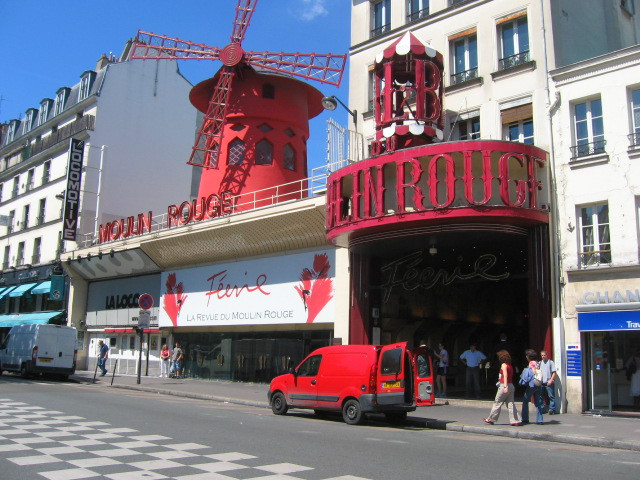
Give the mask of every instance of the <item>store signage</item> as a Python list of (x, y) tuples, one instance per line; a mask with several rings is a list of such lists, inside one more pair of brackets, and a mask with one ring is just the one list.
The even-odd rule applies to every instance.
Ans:
[(233, 325), (294, 324), (333, 322), (335, 318), (334, 294), (335, 262), (335, 252), (330, 250), (194, 268), (162, 273), (161, 283), (165, 289), (161, 297), (159, 325), (163, 327), (179, 327)]
[(581, 331), (640, 331), (640, 310), (614, 310), (612, 311), (602, 311), (578, 312), (578, 329)]
[[(166, 228), (172, 227), (219, 217), (232, 213), (234, 205), (234, 199), (229, 191), (218, 194), (213, 194), (189, 201), (184, 201), (179, 205), (175, 204), (167, 206)], [(151, 232), (153, 214), (151, 210), (145, 214), (141, 213), (100, 225), (97, 243), (103, 243)]]
[(568, 344), (566, 349), (567, 367), (567, 377), (582, 377), (582, 360), (581, 349), (579, 344)]
[(64, 203), (63, 218), (63, 240), (75, 241), (76, 237), (78, 221), (79, 203), (81, 188), (84, 151), (85, 142), (72, 138), (70, 142), (70, 147)]
[(105, 306), (105, 310), (109, 310), (131, 308), (138, 308), (139, 306), (138, 302), (140, 295), (139, 293), (128, 293), (130, 294), (114, 295), (110, 295), (106, 297)]
[(636, 289), (637, 290), (627, 290), (623, 292), (616, 290), (612, 292), (607, 291), (601, 292), (586, 292), (582, 297), (582, 304), (585, 305), (604, 304), (627, 303), (640, 303), (640, 290)]

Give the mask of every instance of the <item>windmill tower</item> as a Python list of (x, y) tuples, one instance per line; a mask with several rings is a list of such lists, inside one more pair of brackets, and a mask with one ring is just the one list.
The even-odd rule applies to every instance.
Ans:
[[(198, 197), (227, 193), (236, 196), (307, 178), (306, 141), (309, 135), (308, 121), (322, 111), (320, 92), (298, 78), (339, 86), (343, 74), (346, 55), (256, 52), (244, 51), (242, 43), (258, 0), (238, 0), (230, 43), (222, 49), (147, 32), (138, 31), (130, 59), (221, 60), (223, 65), (215, 75), (192, 88), (190, 102), (205, 115), (187, 164), (203, 167)], [(271, 197), (276, 193), (264, 190), (263, 195)], [(300, 185), (290, 185), (290, 190), (300, 190)], [(278, 196), (287, 193), (285, 189), (278, 189)]]

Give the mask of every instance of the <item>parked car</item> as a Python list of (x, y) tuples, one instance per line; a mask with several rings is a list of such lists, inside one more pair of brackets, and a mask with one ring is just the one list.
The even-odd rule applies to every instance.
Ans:
[(55, 374), (65, 378), (74, 373), (76, 368), (77, 350), (76, 346), (77, 336), (76, 328), (58, 325), (40, 324), (32, 325), (19, 325), (12, 327), (0, 348), (0, 375), (3, 370), (17, 372), (24, 378), (37, 374)]
[[(303, 360), (298, 367), (283, 375), (273, 378), (267, 395), (274, 415), (283, 415), (291, 408), (313, 409), (318, 414), (329, 411), (341, 412), (345, 423), (354, 425), (361, 423), (367, 413), (384, 413), (388, 420), (394, 422), (405, 421), (408, 412), (415, 410), (418, 405), (430, 405), (434, 403), (433, 354), (428, 348), (422, 347), (414, 352), (408, 351), (406, 341), (389, 345), (344, 345), (324, 347), (316, 350)], [(427, 365), (419, 370), (418, 365), (420, 355)]]

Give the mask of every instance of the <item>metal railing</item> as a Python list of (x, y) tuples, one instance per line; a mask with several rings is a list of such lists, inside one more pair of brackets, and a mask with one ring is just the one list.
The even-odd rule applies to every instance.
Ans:
[(451, 86), (463, 83), (473, 79), (477, 78), (478, 74), (478, 70), (476, 66), (476, 68), (471, 69), (453, 74), (451, 74)]
[(572, 154), (572, 158), (578, 158), (592, 155), (601, 154), (605, 153), (606, 140), (604, 139), (572, 146), (570, 147)]
[(528, 50), (523, 52), (503, 58), (499, 60), (499, 67), (498, 65), (499, 70), (504, 70), (520, 65), (527, 63), (530, 59), (530, 53)]
[(427, 6), (426, 8), (408, 13), (407, 17), (407, 21), (410, 22), (425, 18), (429, 15), (429, 7)]
[(603, 250), (583, 252), (580, 253), (580, 263), (582, 267), (596, 266), (604, 264), (611, 264), (611, 249), (606, 249), (608, 250)]
[(374, 38), (378, 36), (382, 35), (387, 32), (390, 31), (390, 24), (386, 24), (379, 27), (371, 29), (371, 38)]
[(639, 147), (640, 145), (640, 131), (627, 135), (630, 143), (630, 147)]

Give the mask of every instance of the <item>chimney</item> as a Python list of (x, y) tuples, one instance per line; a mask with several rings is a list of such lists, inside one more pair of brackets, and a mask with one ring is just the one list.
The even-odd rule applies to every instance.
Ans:
[(130, 56), (132, 52), (133, 43), (133, 39), (129, 39), (126, 43), (120, 58), (122, 62), (123, 61), (128, 61)]
[(101, 57), (98, 61), (96, 67), (96, 71), (98, 71), (105, 67), (109, 62), (109, 60), (107, 56), (103, 53)]

